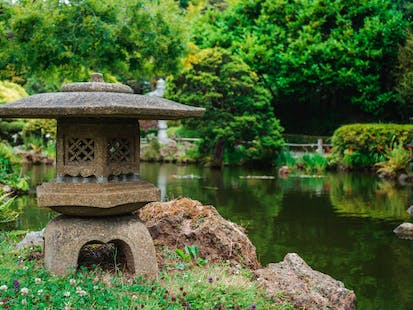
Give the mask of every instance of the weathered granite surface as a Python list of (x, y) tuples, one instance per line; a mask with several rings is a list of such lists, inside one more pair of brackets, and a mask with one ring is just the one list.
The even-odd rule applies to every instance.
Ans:
[(137, 217), (132, 215), (111, 217), (93, 218), (71, 217), (60, 215), (48, 223), (45, 230), (45, 267), (54, 274), (66, 274), (77, 267), (79, 253), (83, 246), (89, 243), (107, 243), (112, 242), (116, 244), (120, 247), (120, 251), (119, 255), (124, 255), (128, 271), (133, 274), (140, 275), (151, 278), (156, 278), (158, 271), (155, 249), (152, 239), (146, 227)]
[(62, 92), (108, 92), (125, 93), (129, 93), (133, 94), (133, 89), (126, 85), (112, 83), (98, 82), (77, 82), (65, 85), (61, 89)]
[(0, 117), (37, 118), (58, 118), (81, 117), (100, 117), (123, 118), (152, 119), (176, 119), (190, 117), (198, 117), (204, 115), (205, 109), (201, 108), (184, 105), (170, 100), (158, 97), (133, 94), (109, 92), (58, 92), (56, 93), (45, 93), (30, 96), (8, 104), (0, 105)]
[(229, 261), (236, 264), (241, 264), (251, 269), (255, 269), (260, 267), (256, 254), (256, 249), (247, 236), (245, 229), (238, 225), (224, 219), (213, 206), (204, 206), (198, 201), (187, 198), (183, 198), (162, 203), (156, 202), (147, 205), (143, 208), (139, 210), (139, 216), (146, 225), (153, 238), (159, 247), (166, 246), (172, 251), (178, 248), (182, 249), (186, 246), (198, 245), (200, 257), (208, 259), (209, 262), (222, 262)]
[(25, 236), (22, 241), (20, 241), (17, 245), (17, 249), (20, 250), (26, 247), (36, 246), (41, 245), (39, 246), (43, 246), (44, 241), (43, 236), (44, 238), (44, 229), (40, 231), (38, 231), (28, 232)]
[(270, 264), (265, 268), (254, 271), (258, 281), (266, 290), (267, 295), (273, 297), (276, 301), (285, 298), (292, 301), (296, 308), (305, 309), (337, 309), (344, 310), (356, 309), (356, 297), (353, 291), (346, 289), (343, 283), (334, 279), (330, 276), (314, 270), (306, 264), (304, 260), (295, 253), (288, 253), (282, 262), (274, 264)]
[(123, 214), (139, 209), (149, 202), (160, 200), (160, 190), (152, 184), (143, 180), (132, 182), (119, 182), (97, 183), (63, 183), (49, 182), (37, 187), (37, 201), (39, 206), (44, 207), (48, 207), (61, 213), (70, 215), (93, 216), (101, 216)]

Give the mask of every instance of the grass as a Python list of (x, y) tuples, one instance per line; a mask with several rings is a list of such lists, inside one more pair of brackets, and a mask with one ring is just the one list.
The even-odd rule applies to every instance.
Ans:
[(19, 309), (134, 309), (142, 308), (153, 309), (286, 309), (292, 309), (291, 304), (274, 304), (257, 285), (253, 278), (251, 271), (225, 264), (209, 264), (201, 267), (189, 262), (181, 262), (184, 266), (183, 271), (173, 267), (179, 262), (175, 253), (171, 251), (161, 254), (172, 259), (169, 264), (164, 264), (157, 281), (131, 276), (120, 272), (112, 273), (96, 268), (91, 271), (83, 268), (66, 276), (58, 276), (52, 275), (43, 268), (43, 260), (39, 252), (40, 248), (31, 248), (20, 251), (15, 249), (16, 242), (20, 240), (24, 232), (1, 232), (0, 237), (0, 308)]
[(317, 174), (321, 174), (325, 172), (328, 166), (328, 155), (321, 154), (315, 153), (305, 153), (298, 156), (293, 156), (289, 150), (286, 150), (280, 154), (276, 161), (276, 165), (279, 167), (284, 165), (289, 167), (290, 169), (302, 171), (307, 174), (315, 173)]

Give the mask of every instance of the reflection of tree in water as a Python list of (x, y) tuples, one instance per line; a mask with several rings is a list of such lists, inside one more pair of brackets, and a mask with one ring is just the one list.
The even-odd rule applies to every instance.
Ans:
[(15, 224), (15, 229), (32, 230), (36, 231), (43, 229), (50, 219), (56, 216), (57, 213), (47, 208), (42, 208), (37, 206), (36, 198), (35, 195), (25, 195), (16, 198), (13, 204), (13, 209), (17, 211), (21, 214), (18, 218)]
[(405, 212), (408, 206), (409, 191), (405, 189), (397, 187), (391, 183), (370, 175), (341, 174), (331, 179), (330, 199), (333, 206), (337, 213), (348, 216), (367, 217), (378, 219), (390, 219), (407, 220), (409, 215)]

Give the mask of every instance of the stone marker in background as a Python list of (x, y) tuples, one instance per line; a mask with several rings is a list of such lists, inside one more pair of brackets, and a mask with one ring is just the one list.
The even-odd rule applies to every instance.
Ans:
[[(157, 136), (159, 144), (163, 145), (168, 144), (169, 140), (167, 132), (168, 127), (167, 122), (166, 120), (158, 120), (158, 134)], [(148, 93), (148, 97), (149, 96), (163, 97), (165, 92), (165, 80), (161, 79), (157, 80), (156, 88), (155, 91)]]

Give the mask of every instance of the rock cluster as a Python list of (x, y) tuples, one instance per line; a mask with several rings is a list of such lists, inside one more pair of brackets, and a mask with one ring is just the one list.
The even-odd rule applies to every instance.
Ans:
[(409, 239), (413, 240), (413, 224), (411, 223), (403, 223), (401, 224), (392, 231), (399, 237), (403, 239)]

